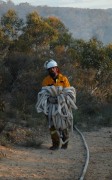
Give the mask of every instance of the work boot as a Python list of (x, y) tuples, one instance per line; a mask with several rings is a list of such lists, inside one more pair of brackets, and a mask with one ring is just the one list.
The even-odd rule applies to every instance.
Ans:
[(53, 145), (48, 149), (53, 150), (58, 150), (59, 148), (59, 142), (53, 141), (52, 139), (52, 143)]
[(62, 149), (67, 149), (68, 145), (68, 141), (67, 143), (63, 144), (61, 148)]
[(58, 150), (59, 148), (59, 146), (52, 146), (48, 149), (53, 150)]

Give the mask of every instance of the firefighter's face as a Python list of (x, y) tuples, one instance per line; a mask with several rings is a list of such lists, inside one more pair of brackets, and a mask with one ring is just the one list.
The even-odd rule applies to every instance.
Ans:
[(53, 68), (49, 68), (48, 71), (50, 76), (52, 77), (56, 77), (58, 74), (58, 67), (51, 67)]

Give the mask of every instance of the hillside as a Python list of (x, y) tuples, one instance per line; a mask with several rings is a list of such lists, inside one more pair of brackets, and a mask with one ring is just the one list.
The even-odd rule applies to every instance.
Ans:
[(6, 3), (2, 1), (0, 1), (0, 17), (5, 13), (6, 13), (8, 9), (12, 9), (16, 10), (16, 11), (21, 18), (25, 19), (26, 15), (33, 11), (37, 11), (39, 14), (39, 15), (43, 17), (54, 16), (58, 17), (65, 25), (69, 30), (72, 34), (75, 39), (79, 39), (88, 40), (93, 37), (95, 37), (101, 41), (105, 44), (111, 43), (112, 41), (112, 9), (103, 10), (99, 9), (86, 9), (72, 8), (56, 7), (40, 6), (34, 7), (36, 6), (32, 6), (28, 3), (22, 3), (18, 5), (16, 5), (11, 1), (10, 1)]

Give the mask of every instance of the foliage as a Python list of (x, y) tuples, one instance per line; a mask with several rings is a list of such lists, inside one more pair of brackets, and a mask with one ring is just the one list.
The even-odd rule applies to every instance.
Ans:
[(0, 51), (1, 51), (6, 48), (7, 48), (9, 43), (8, 37), (3, 31), (1, 27), (0, 30)]
[(19, 18), (16, 13), (15, 10), (8, 10), (8, 12), (2, 16), (1, 20), (1, 24), (3, 31), (9, 38), (11, 40), (17, 39), (19, 35), (19, 33), (23, 24), (23, 23), (22, 19)]
[(31, 12), (36, 11), (43, 17), (47, 17), (52, 16), (58, 17), (69, 29), (71, 33), (72, 33), (74, 38), (81, 39), (88, 41), (90, 39), (94, 36), (98, 38), (100, 40), (105, 44), (111, 43), (112, 39), (112, 9), (89, 9), (84, 8), (84, 9), (68, 7), (58, 7), (38, 6), (33, 6), (26, 2), (25, 3), (21, 3), (18, 5), (16, 5), (10, 1), (1, 1), (0, 6), (0, 17), (10, 9), (13, 9), (18, 12), (19, 17), (24, 18), (22, 19), (26, 20), (26, 15)]
[[(101, 120), (111, 126), (111, 120), (107, 117), (106, 113), (102, 113), (103, 106), (101, 105), (105, 104), (105, 109), (109, 109), (109, 113), (110, 111), (109, 107), (112, 101), (112, 78), (112, 45), (105, 46), (96, 38), (92, 38), (87, 42), (81, 39), (77, 40), (73, 38), (71, 34), (65, 26), (59, 19), (55, 17), (43, 18), (39, 16), (37, 12), (33, 12), (27, 15), (26, 20), (26, 24), (21, 24), (22, 20), (18, 19), (16, 12), (10, 9), (2, 18), (2, 22), (0, 32), (0, 39), (3, 43), (0, 44), (0, 54), (1, 52), (0, 61), (0, 98), (4, 99), (7, 107), (4, 114), (9, 118), (7, 119), (12, 119), (13, 115), (17, 122), (23, 120), (27, 121), (27, 125), (31, 126), (31, 121), (33, 126), (34, 121), (32, 120), (37, 118), (40, 124), (40, 119), (45, 119), (41, 116), (37, 115), (35, 107), (36, 102), (38, 93), (41, 88), (41, 84), (42, 80), (46, 73), (43, 67), (44, 62), (50, 58), (56, 59), (63, 74), (65, 74), (69, 79), (71, 85), (75, 87), (77, 92), (77, 105), (79, 109), (76, 114), (76, 118), (75, 121), (83, 123), (84, 121), (92, 124), (91, 120), (96, 123), (101, 124)], [(9, 26), (8, 32), (7, 30), (7, 26)], [(96, 118), (98, 121), (96, 122)]]
[(20, 46), (21, 44), (23, 48), (24, 46), (24, 49), (28, 49), (27, 50), (31, 48), (32, 49), (36, 51), (42, 47), (47, 46), (52, 39), (54, 39), (56, 33), (55, 32), (53, 28), (39, 16), (37, 12), (34, 12), (30, 13), (27, 17), (26, 24), (24, 28), (23, 29), (23, 34), (21, 35), (19, 41), (20, 39)]
[(10, 144), (10, 143), (5, 136), (0, 136), (0, 145), (8, 147)]
[(54, 28), (54, 29), (57, 34), (57, 38), (56, 38), (52, 41), (51, 41), (50, 45), (51, 49), (57, 46), (65, 46), (65, 47), (69, 45), (71, 41), (71, 35), (68, 30), (65, 26), (60, 20), (61, 19), (59, 19), (55, 17), (51, 16), (51, 17), (45, 19), (45, 20), (50, 26)]

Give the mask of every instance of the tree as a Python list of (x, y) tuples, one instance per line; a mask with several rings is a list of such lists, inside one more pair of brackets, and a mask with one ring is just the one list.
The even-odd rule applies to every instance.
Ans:
[[(26, 26), (24, 27), (24, 31), (20, 38), (20, 42), (24, 44), (22, 45), (27, 48), (26, 49), (30, 48), (36, 50), (36, 51), (42, 47), (45, 46), (47, 46), (50, 42), (55, 36), (55, 32), (53, 28), (39, 16), (37, 12), (33, 12), (29, 14), (28, 14), (26, 22)], [(25, 41), (25, 45), (24, 43)]]
[(112, 71), (112, 44), (110, 44), (106, 46), (105, 50), (108, 57), (108, 62), (107, 60), (108, 66), (107, 64), (108, 70)]
[(51, 17), (45, 19), (46, 22), (51, 26), (52, 26), (57, 34), (57, 38), (52, 41), (51, 41), (50, 45), (51, 43), (51, 48), (57, 46), (57, 45), (59, 46), (63, 46), (67, 47), (70, 43), (72, 38), (71, 35), (68, 30), (62, 22), (56, 17), (51, 16)]
[(94, 68), (98, 70), (99, 70), (104, 59), (103, 46), (101, 42), (94, 38), (92, 39), (90, 39), (90, 41), (84, 43), (84, 44), (81, 54), (82, 58), (81, 56), (81, 64), (83, 68)]
[(3, 32), (4, 30), (5, 35), (7, 35), (11, 41), (12, 40), (18, 39), (19, 34), (20, 35), (22, 28), (23, 24), (23, 20), (18, 17), (15, 11), (16, 10), (8, 10), (6, 14), (4, 14), (1, 18), (1, 25)]
[(8, 38), (6, 34), (5, 36), (5, 34), (1, 28), (0, 29), (0, 51), (4, 50), (4, 49), (8, 48), (9, 44)]

